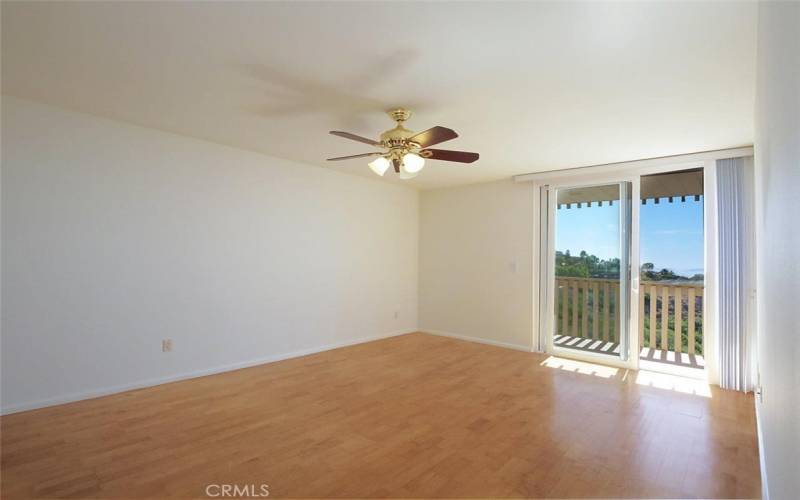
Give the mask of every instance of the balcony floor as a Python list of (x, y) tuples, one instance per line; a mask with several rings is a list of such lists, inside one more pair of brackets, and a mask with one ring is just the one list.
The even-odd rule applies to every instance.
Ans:
[[(705, 362), (702, 355), (681, 353), (645, 347), (640, 350), (640, 365), (644, 365), (648, 369), (673, 372), (680, 371), (685, 375), (692, 375), (691, 371), (702, 371), (705, 367)], [(558, 347), (579, 350), (589, 352), (618, 356), (620, 347), (618, 343), (586, 338), (563, 335), (554, 335), (554, 345)], [(684, 369), (692, 370), (684, 373)], [(667, 369), (669, 366), (676, 370)]]

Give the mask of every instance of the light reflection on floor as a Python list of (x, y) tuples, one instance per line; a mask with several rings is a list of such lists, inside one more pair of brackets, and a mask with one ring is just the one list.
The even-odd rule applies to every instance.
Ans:
[(639, 370), (635, 380), (638, 385), (653, 387), (688, 394), (710, 398), (712, 397), (709, 384), (704, 380), (643, 370)]
[(611, 378), (617, 375), (620, 370), (616, 368), (598, 364), (550, 356), (541, 363), (541, 366), (563, 370), (586, 375), (591, 375), (603, 378)]
[(632, 371), (588, 362), (550, 356), (540, 363), (543, 366), (575, 373), (609, 379), (615, 377), (624, 371), (624, 375), (620, 380), (624, 382), (629, 375), (635, 377), (634, 382), (638, 385), (709, 398), (712, 396), (710, 387), (706, 380), (656, 372), (646, 370)]

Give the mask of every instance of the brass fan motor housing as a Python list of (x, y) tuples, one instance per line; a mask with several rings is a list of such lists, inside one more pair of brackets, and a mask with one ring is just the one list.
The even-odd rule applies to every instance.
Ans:
[(397, 124), (395, 127), (384, 132), (380, 135), (380, 140), (385, 147), (394, 150), (401, 150), (405, 152), (412, 149), (419, 149), (419, 144), (407, 141), (417, 133), (408, 129), (403, 126), (403, 122), (407, 120), (412, 114), (409, 110), (402, 108), (398, 108), (386, 112)]
[(415, 135), (415, 132), (406, 128), (402, 126), (399, 122), (398, 125), (394, 128), (386, 131), (381, 134), (380, 138), (381, 142), (385, 143), (398, 142), (396, 143), (408, 141), (407, 139)]

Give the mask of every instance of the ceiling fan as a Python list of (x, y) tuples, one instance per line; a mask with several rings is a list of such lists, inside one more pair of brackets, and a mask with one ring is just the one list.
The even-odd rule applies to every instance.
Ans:
[(479, 153), (436, 149), (432, 149), (428, 147), (459, 137), (456, 132), (446, 127), (436, 126), (422, 132), (417, 133), (405, 128), (403, 124), (411, 115), (411, 111), (401, 108), (388, 111), (389, 116), (397, 123), (395, 127), (382, 133), (379, 141), (374, 140), (343, 131), (330, 131), (330, 134), (378, 147), (385, 150), (355, 155), (331, 158), (327, 161), (337, 161), (369, 157), (378, 157), (368, 164), (371, 170), (382, 177), (391, 165), (402, 179), (409, 179), (417, 176), (424, 166), (426, 159), (470, 163), (475, 162), (479, 157)]

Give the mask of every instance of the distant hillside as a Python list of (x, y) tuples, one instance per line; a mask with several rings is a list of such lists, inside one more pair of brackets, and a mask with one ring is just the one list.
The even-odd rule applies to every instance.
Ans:
[[(619, 279), (620, 262), (619, 258), (609, 259), (601, 259), (594, 255), (590, 255), (585, 251), (581, 251), (579, 255), (573, 257), (568, 250), (566, 252), (556, 251), (556, 276), (610, 279)], [(701, 269), (691, 269), (687, 271), (700, 271), (689, 274), (679, 274), (672, 270), (665, 268), (656, 271), (654, 263), (644, 263), (641, 267), (640, 279), (644, 281), (684, 281), (703, 282), (704, 276)]]

